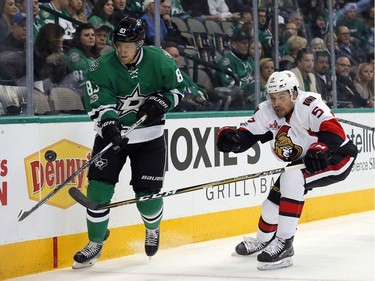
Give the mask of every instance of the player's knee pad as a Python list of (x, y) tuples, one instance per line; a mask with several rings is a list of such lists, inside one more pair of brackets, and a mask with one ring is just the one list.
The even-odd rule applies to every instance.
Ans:
[(301, 170), (292, 170), (285, 173), (283, 173), (280, 177), (280, 188), (281, 196), (284, 197), (297, 200), (303, 200), (303, 198), (305, 190), (305, 180), (303, 174)]
[(94, 180), (91, 180), (88, 186), (87, 195), (88, 198), (97, 203), (102, 204), (106, 204), (110, 202), (114, 193), (114, 190), (115, 184), (107, 182)]

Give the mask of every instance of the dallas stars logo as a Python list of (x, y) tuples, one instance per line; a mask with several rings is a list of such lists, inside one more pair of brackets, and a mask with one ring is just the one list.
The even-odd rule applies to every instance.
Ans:
[(124, 116), (130, 112), (137, 112), (139, 107), (144, 103), (145, 97), (141, 96), (140, 87), (138, 83), (137, 85), (134, 89), (131, 94), (125, 97), (117, 97), (118, 103), (118, 105), (116, 109), (118, 110), (118, 114), (120, 118)]

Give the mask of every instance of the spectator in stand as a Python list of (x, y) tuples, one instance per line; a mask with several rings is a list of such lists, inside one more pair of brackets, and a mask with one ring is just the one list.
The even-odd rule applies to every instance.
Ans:
[(364, 21), (364, 29), (362, 35), (362, 42), (361, 46), (365, 49), (365, 53), (369, 53), (374, 52), (375, 32), (374, 28), (375, 30), (374, 21), (375, 23), (374, 14), (374, 4), (364, 11), (364, 17), (363, 15)]
[[(252, 17), (252, 10), (250, 6), (246, 5), (242, 7), (240, 14), (240, 18), (237, 22), (233, 23), (233, 33), (238, 32), (240, 31), (242, 27), (246, 24), (248, 24), (252, 25), (253, 22)], [(226, 32), (228, 31), (223, 31)]]
[(107, 46), (108, 38), (109, 38), (111, 34), (111, 30), (109, 26), (102, 24), (97, 24), (92, 27), (94, 27), (95, 37), (95, 52), (96, 52), (95, 56), (97, 57), (110, 51), (114, 48), (108, 45)]
[(292, 22), (296, 25), (298, 30), (297, 31), (298, 36), (300, 36), (306, 39), (307, 41), (307, 33), (305, 27), (303, 14), (299, 11), (297, 10), (293, 12), (292, 12), (289, 17), (288, 22)]
[[(67, 40), (71, 40), (73, 37), (74, 32), (75, 34), (75, 29), (71, 21), (66, 20), (53, 14), (43, 10), (44, 9), (40, 9), (38, 16), (39, 17), (41, 26), (42, 26), (49, 23), (53, 23), (53, 24), (57, 23), (63, 28), (64, 32), (64, 39)], [(65, 16), (69, 16), (66, 10), (67, 4), (68, 6), (68, 1), (66, 0), (51, 0), (49, 3), (43, 4), (45, 7), (57, 12), (64, 14)]]
[(292, 36), (288, 39), (287, 44), (287, 54), (281, 57), (279, 65), (280, 70), (289, 70), (296, 66), (296, 60), (298, 51), (302, 49), (307, 47), (307, 40), (304, 38), (300, 36)]
[(357, 73), (354, 83), (355, 86), (362, 98), (366, 99), (370, 99), (374, 101), (374, 65), (369, 63), (363, 63), (358, 66)]
[(68, 64), (67, 58), (65, 54), (61, 52), (57, 52), (48, 56), (46, 60), (46, 65), (48, 72), (48, 78), (43, 81), (43, 89), (45, 94), (49, 95), (51, 89), (57, 87), (61, 87), (68, 88), (79, 94), (83, 99), (83, 91), (81, 83), (77, 80), (73, 73), (68, 73), (68, 68), (67, 64)]
[(308, 25), (307, 32), (308, 37), (306, 37), (310, 40), (317, 37), (323, 39), (325, 34), (326, 34), (326, 21), (323, 15), (317, 15), (313, 20), (311, 24), (312, 25)]
[(172, 7), (171, 0), (160, 0), (160, 14), (167, 28), (167, 33), (165, 38), (163, 39), (166, 41), (171, 41), (175, 42), (179, 45), (183, 46), (188, 45), (188, 42), (186, 38), (181, 35), (181, 31), (179, 30), (177, 26), (171, 19), (171, 9)]
[(345, 108), (372, 107), (374, 106), (374, 101), (371, 99), (363, 99), (355, 86), (350, 74), (351, 63), (349, 58), (344, 56), (336, 58), (336, 65), (335, 63), (337, 78), (337, 94), (338, 108)]
[(316, 51), (320, 51), (327, 50), (327, 49), (325, 45), (324, 40), (318, 37), (316, 37), (312, 39), (309, 44), (309, 49), (314, 52)]
[[(286, 27), (284, 18), (282, 16), (278, 15), (277, 20), (278, 25), (279, 37), (284, 33), (284, 31), (285, 27)], [(273, 21), (273, 17), (271, 17), (269, 21), (268, 27), (272, 34), (274, 34), (274, 28)]]
[(300, 6), (301, 8), (304, 19), (304, 23), (308, 26), (310, 26), (314, 25), (314, 22), (318, 15), (325, 17), (326, 16), (324, 12), (324, 1), (322, 0), (306, 0), (304, 4)]
[(244, 109), (242, 97), (246, 96), (246, 107), (254, 109), (255, 104), (250, 104), (250, 100), (252, 92), (252, 85), (254, 81), (252, 74), (254, 71), (249, 53), (249, 36), (243, 32), (233, 33), (231, 40), (231, 44), (232, 50), (223, 56), (218, 63), (219, 66), (233, 73), (238, 77), (239, 81), (238, 81), (232, 76), (219, 71), (216, 72), (220, 86), (232, 88), (235, 92), (239, 89), (240, 94), (232, 97), (234, 100), (232, 109)]
[(232, 13), (225, 2), (225, 0), (207, 0), (208, 5), (209, 9), (210, 15), (215, 16), (219, 16), (219, 20), (223, 21), (227, 20), (234, 21), (238, 21), (241, 17), (239, 12), (236, 12)]
[(349, 29), (350, 35), (350, 42), (356, 45), (360, 45), (360, 42), (362, 38), (362, 34), (364, 30), (364, 26), (362, 21), (357, 17), (357, 5), (354, 3), (346, 3), (344, 7), (344, 13), (340, 15), (337, 16), (337, 19), (335, 25), (337, 29), (341, 27), (341, 26), (345, 26)]
[(114, 15), (113, 24), (115, 27), (124, 17), (133, 16), (137, 16), (133, 13), (126, 10), (127, 6), (127, 0), (113, 0), (114, 11)]
[[(144, 3), (145, 8), (145, 12), (143, 16), (140, 18), (142, 19), (146, 22), (147, 26), (147, 31), (145, 40), (145, 44), (148, 45), (154, 45), (155, 40), (155, 36), (154, 15), (154, 0), (145, 0)], [(168, 31), (166, 23), (163, 19), (162, 9), (160, 9), (160, 42), (163, 43), (163, 41), (166, 36)]]
[[(255, 74), (255, 61), (257, 61), (257, 59), (255, 57), (255, 43), (253, 39), (251, 39), (249, 43), (249, 51), (251, 66), (252, 71), (251, 75), (254, 76)], [(264, 53), (262, 45), (258, 40), (258, 60), (259, 60), (264, 57)]]
[[(19, 51), (24, 52), (25, 50), (26, 34), (26, 14), (22, 13), (23, 12), (18, 12), (16, 15), (11, 18), (10, 27), (10, 32), (8, 36), (1, 42), (0, 43), (0, 52), (7, 50), (10, 51)], [(25, 55), (24, 58), (26, 59)]]
[[(171, 6), (171, 0), (160, 0), (160, 41), (162, 45), (164, 41), (172, 41), (178, 44), (183, 46), (187, 44), (186, 40), (182, 36), (176, 25), (172, 21), (170, 16)], [(146, 12), (141, 18), (146, 22), (147, 26), (147, 31), (146, 35), (145, 44), (149, 45), (153, 45), (155, 40), (154, 15), (154, 0), (145, 0), (144, 4), (146, 8)]]
[(207, 109), (208, 103), (206, 98), (207, 94), (204, 88), (198, 86), (192, 79), (189, 74), (184, 71), (180, 67), (181, 63), (180, 59), (181, 59), (179, 50), (177, 44), (173, 42), (166, 42), (162, 47), (165, 51), (169, 53), (176, 63), (176, 65), (180, 68), (183, 79), (185, 84), (184, 93), (184, 97), (180, 103), (173, 111), (177, 112), (186, 111), (196, 111), (203, 110)]
[(14, 0), (0, 0), (0, 41), (1, 41), (8, 36), (10, 32), (11, 18), (16, 15), (17, 11), (17, 7)]
[(292, 36), (296, 36), (297, 34), (297, 27), (295, 24), (295, 23), (290, 22), (288, 23), (287, 23), (281, 34), (279, 41), (279, 49), (280, 57), (281, 57), (287, 54), (288, 50), (287, 49), (287, 40)]
[(95, 34), (93, 26), (89, 23), (78, 26), (77, 28), (72, 41), (72, 48), (67, 52), (68, 64), (68, 69), (69, 73), (73, 73), (78, 82), (83, 84), (85, 82), (87, 73), (89, 69), (93, 64), (96, 59), (95, 40)]
[(266, 10), (264, 9), (259, 9), (258, 12), (258, 32), (259, 41), (262, 45), (264, 52), (264, 56), (267, 57), (272, 57), (273, 53), (274, 44), (273, 41), (273, 36), (268, 24)]
[[(40, 27), (41, 29), (41, 24), (40, 20), (38, 16), (39, 10), (39, 4), (38, 0), (32, 0), (32, 4), (33, 22), (33, 40), (35, 43), (35, 40), (39, 31)], [(25, 0), (19, 0), (18, 5), (19, 10), (22, 12), (26, 14), (26, 7), (27, 1)]]
[[(92, 25), (99, 24), (104, 24), (110, 27), (112, 32), (113, 32), (114, 28), (113, 21), (114, 16), (114, 12), (113, 1), (111, 0), (96, 0), (93, 10), (93, 11), (92, 15), (88, 18), (88, 22), (92, 24)], [(109, 38), (107, 44), (111, 46), (111, 38)]]
[(171, 0), (171, 16), (181, 18), (179, 19), (185, 20), (188, 18), (192, 17), (191, 16), (189, 13), (185, 11), (182, 5), (180, 0)]
[[(336, 57), (338, 57), (342, 55), (338, 44), (338, 40), (336, 34), (333, 34), (333, 38), (334, 50)], [(330, 52), (330, 33), (326, 33), (323, 39), (324, 41), (324, 43), (328, 51)]]
[(297, 67), (291, 69), (291, 73), (292, 71), (296, 76), (296, 77), (299, 82), (299, 89), (303, 91), (310, 92), (317, 92), (316, 81), (315, 77), (313, 73), (314, 61), (314, 56), (312, 51), (306, 48), (305, 48), (298, 51), (296, 60), (297, 64)]
[(69, 16), (76, 20), (77, 20), (83, 23), (87, 23), (87, 18), (85, 14), (84, 13), (84, 0), (68, 0), (68, 4), (65, 9)]
[(263, 58), (259, 60), (260, 78), (260, 100), (261, 102), (266, 100), (267, 98), (267, 92), (265, 86), (267, 83), (268, 79), (275, 70), (275, 66), (274, 62), (272, 58)]
[[(358, 44), (354, 42), (351, 42), (350, 37), (351, 39), (351, 34), (349, 28), (345, 26), (339, 26), (336, 33), (338, 41), (339, 53), (339, 54), (347, 57), (351, 60), (351, 64), (355, 66), (358, 66), (364, 59), (363, 60), (364, 55)], [(335, 57), (338, 57), (337, 53)]]
[(63, 52), (64, 36), (64, 29), (59, 25), (51, 23), (48, 23), (40, 28), (38, 35), (34, 44), (34, 80), (36, 81), (43, 80), (48, 78), (48, 71), (46, 66), (47, 62), (47, 57), (54, 53), (59, 53)]
[(328, 51), (315, 51), (314, 54), (314, 69), (313, 71), (316, 81), (317, 92), (321, 94), (322, 98), (327, 104), (328, 106), (332, 106), (332, 77), (330, 73), (329, 61), (330, 57)]

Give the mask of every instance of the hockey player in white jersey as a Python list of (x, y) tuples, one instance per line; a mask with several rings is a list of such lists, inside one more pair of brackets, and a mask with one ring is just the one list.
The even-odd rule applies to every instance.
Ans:
[(291, 266), (294, 253), (293, 241), (304, 204), (304, 196), (310, 189), (329, 185), (344, 180), (350, 172), (358, 152), (356, 146), (349, 140), (340, 124), (318, 94), (299, 90), (298, 80), (291, 71), (274, 72), (267, 81), (266, 87), (269, 97), (267, 101), (261, 103), (250, 119), (241, 124), (239, 128), (224, 127), (219, 130), (217, 137), (217, 146), (220, 151), (227, 152), (241, 153), (253, 146), (257, 142), (269, 142), (276, 157), (290, 165), (305, 163), (306, 168), (301, 170), (292, 170), (281, 174), (270, 191), (269, 195), (262, 205), (262, 212), (259, 220), (256, 238), (246, 238), (236, 246), (235, 250), (238, 255), (250, 255), (257, 252), (261, 252), (257, 257), (259, 270), (266, 270)]

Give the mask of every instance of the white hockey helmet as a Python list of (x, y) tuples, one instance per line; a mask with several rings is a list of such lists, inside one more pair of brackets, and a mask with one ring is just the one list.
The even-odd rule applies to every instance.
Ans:
[(290, 71), (286, 70), (285, 71), (275, 72), (270, 76), (267, 82), (266, 87), (267, 94), (270, 95), (276, 93), (282, 92), (288, 90), (292, 96), (299, 86), (299, 83), (294, 73)]

